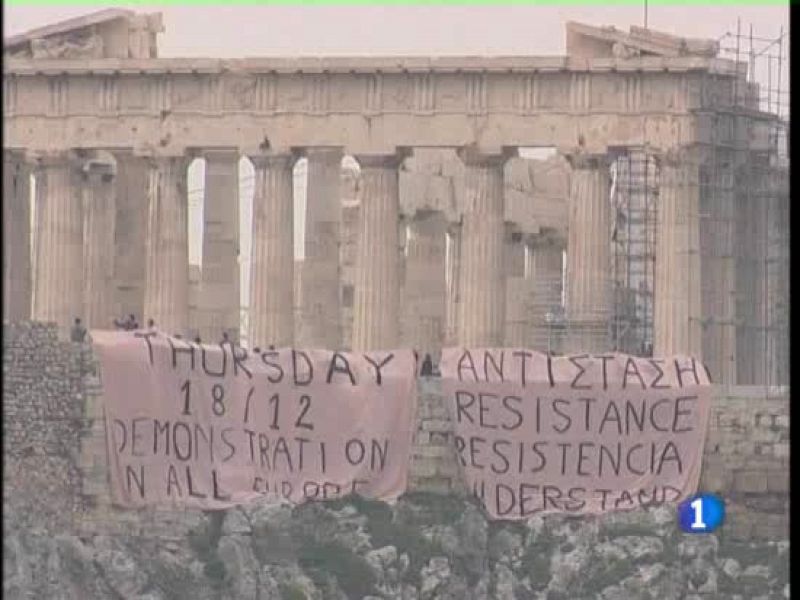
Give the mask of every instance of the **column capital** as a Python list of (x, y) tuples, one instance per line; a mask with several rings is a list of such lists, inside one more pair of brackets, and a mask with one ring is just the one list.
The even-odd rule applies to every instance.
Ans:
[(563, 153), (563, 155), (573, 170), (583, 170), (608, 169), (612, 162), (612, 157), (606, 153), (588, 153), (580, 151)]
[(472, 144), (456, 148), (456, 153), (459, 158), (466, 166), (487, 168), (492, 167), (503, 167), (509, 159), (518, 156), (518, 151), (516, 147), (485, 148)]
[(24, 149), (10, 148), (3, 148), (3, 158), (4, 162), (23, 163), (29, 162), (28, 152)]
[(203, 158), (207, 159), (236, 161), (237, 162), (242, 155), (237, 147), (204, 147), (196, 150), (192, 149), (189, 154), (197, 154)]
[(380, 154), (358, 154), (353, 156), (361, 168), (399, 168), (402, 163), (407, 157), (411, 155), (412, 151), (407, 148), (398, 148), (394, 153)]
[(261, 153), (257, 153), (246, 155), (256, 169), (275, 168), (280, 169), (285, 168), (292, 169), (299, 158), (298, 153), (290, 152), (285, 153), (273, 153), (267, 154)]
[(196, 156), (185, 154), (160, 154), (140, 155), (149, 167), (154, 168), (171, 163), (177, 163), (186, 169), (195, 157)]
[(136, 157), (152, 159), (185, 158), (192, 160), (201, 156), (201, 150), (197, 148), (191, 148), (183, 146), (169, 145), (171, 146), (158, 146), (151, 144), (136, 145), (130, 152)]
[(46, 151), (40, 150), (30, 150), (25, 152), (25, 161), (31, 164), (38, 168), (55, 167), (60, 167), (67, 166), (77, 168), (82, 167), (86, 159), (84, 153), (73, 150)]
[(304, 146), (293, 149), (299, 157), (310, 158), (326, 158), (336, 160), (341, 160), (345, 154), (344, 148), (339, 146)]

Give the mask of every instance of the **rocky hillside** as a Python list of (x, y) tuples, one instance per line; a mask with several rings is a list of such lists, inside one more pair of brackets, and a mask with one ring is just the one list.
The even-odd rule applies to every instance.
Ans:
[(301, 600), (385, 598), (409, 600), (448, 599), (636, 600), (707, 599), (775, 600), (788, 597), (788, 542), (739, 543), (721, 536), (687, 536), (677, 532), (673, 509), (662, 508), (589, 520), (556, 516), (532, 519), (527, 525), (487, 522), (474, 504), (461, 498), (417, 494), (405, 497), (395, 507), (358, 499), (299, 507), (259, 505), (206, 515), (184, 539), (146, 539), (129, 536), (95, 536), (89, 540), (66, 534), (54, 537), (39, 529), (15, 530), (13, 520), (5, 520), (3, 596), (12, 600), (24, 598), (72, 599)]

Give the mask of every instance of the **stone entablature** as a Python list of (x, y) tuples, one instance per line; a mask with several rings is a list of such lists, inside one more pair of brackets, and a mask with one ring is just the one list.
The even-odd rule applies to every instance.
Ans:
[[(612, 59), (576, 59), (567, 57), (429, 58), (399, 58), (259, 59), (45, 60), (9, 59), (4, 77), (7, 148), (120, 148), (178, 150), (190, 147), (231, 146), (243, 150), (258, 148), (267, 139), (272, 150), (309, 146), (339, 146), (351, 153), (387, 153), (398, 147), (457, 147), (474, 144), (485, 152), (498, 152), (505, 146), (551, 146), (601, 152), (612, 146), (645, 145), (660, 150), (707, 140), (702, 111), (713, 108), (715, 114), (733, 101), (735, 66), (732, 61), (700, 57)], [(722, 132), (759, 139), (759, 113), (746, 119), (720, 114)]]

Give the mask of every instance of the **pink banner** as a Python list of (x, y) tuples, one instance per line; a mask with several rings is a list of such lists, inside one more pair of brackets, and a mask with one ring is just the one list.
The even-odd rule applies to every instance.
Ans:
[(298, 503), (310, 499), (332, 499), (354, 493), (391, 502), (405, 491), (416, 404), (414, 362), (411, 350), (340, 353), (317, 350), (280, 349), (253, 354), (244, 349), (227, 345), (199, 345), (156, 332), (91, 332), (101, 362), (112, 498), (122, 506), (167, 505), (219, 510), (266, 496)]
[(712, 386), (703, 364), (689, 357), (641, 358), (618, 354), (553, 357), (524, 349), (476, 349), (450, 348), (443, 351), (441, 367), (444, 397), (454, 425), (457, 458), (469, 487), (493, 519), (523, 520), (537, 513), (568, 512), (578, 514), (594, 514), (682, 500), (697, 491), (709, 416)]

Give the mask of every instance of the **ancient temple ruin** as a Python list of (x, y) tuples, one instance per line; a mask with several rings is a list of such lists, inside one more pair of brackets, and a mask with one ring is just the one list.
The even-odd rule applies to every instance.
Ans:
[[(361, 350), (409, 345), (436, 354), (443, 345), (522, 346), (555, 352), (685, 353), (703, 358), (718, 383), (788, 384), (788, 164), (781, 149), (789, 124), (759, 103), (759, 90), (745, 63), (721, 58), (717, 42), (680, 38), (633, 26), (630, 31), (568, 23), (566, 56), (185, 59), (158, 57), (156, 40), (163, 27), (160, 17), (114, 8), (4, 39), (4, 319), (55, 321), (65, 332), (76, 315), (93, 327), (106, 328), (116, 316), (132, 313), (166, 330), (216, 340), (223, 329), (252, 343)], [(239, 160), (249, 159), (255, 176), (247, 322), (242, 328), (240, 309)], [(197, 157), (206, 161), (202, 269), (189, 273), (187, 167)], [(304, 260), (294, 261), (294, 169), (300, 157), (306, 165)], [(527, 149), (550, 149), (548, 158), (526, 158)], [(353, 158), (358, 168), (342, 168), (344, 156)]]

